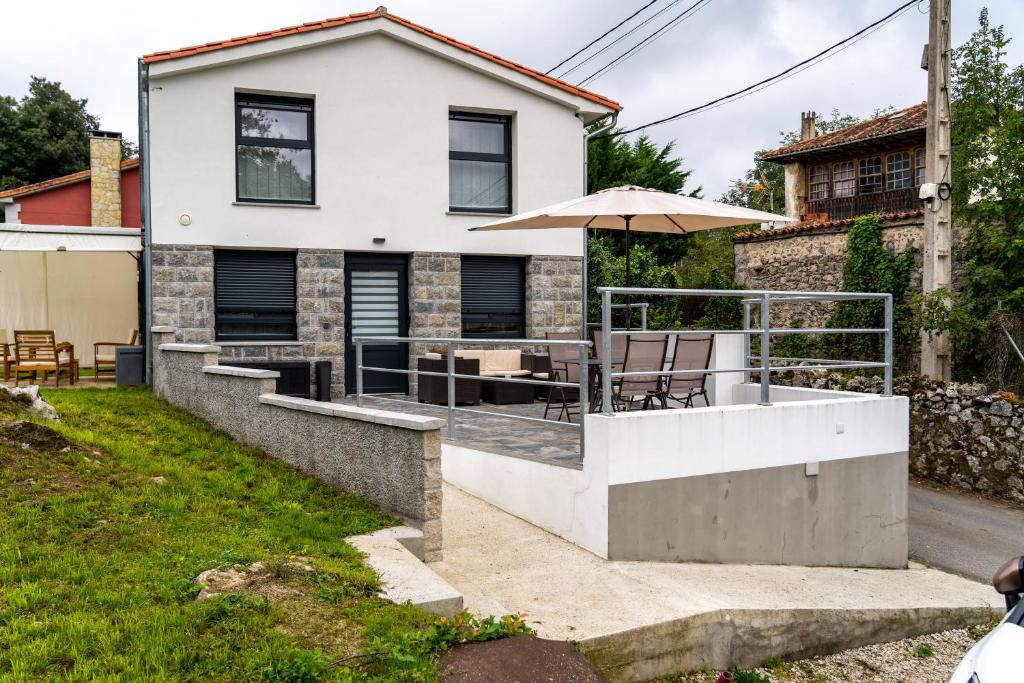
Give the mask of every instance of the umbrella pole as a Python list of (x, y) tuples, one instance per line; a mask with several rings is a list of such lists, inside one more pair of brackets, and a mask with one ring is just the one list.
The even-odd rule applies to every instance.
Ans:
[[(625, 272), (626, 288), (631, 287), (631, 280), (630, 265), (631, 257), (630, 234), (630, 228), (631, 214), (623, 216), (625, 223), (625, 251), (626, 255), (625, 268)], [(626, 330), (631, 329), (632, 312), (631, 311), (631, 296), (627, 293), (625, 309), (626, 317)]]

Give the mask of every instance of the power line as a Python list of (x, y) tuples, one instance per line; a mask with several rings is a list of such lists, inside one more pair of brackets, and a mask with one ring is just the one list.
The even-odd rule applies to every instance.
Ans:
[(636, 127), (599, 136), (592, 139), (625, 135), (685, 117), (741, 97), (783, 80), (803, 70), (802, 68), (828, 55), (829, 57), (842, 51), (843, 46), (857, 41), (862, 37), (892, 20), (913, 5), (917, 4), (921, 0), (909, 0), (887, 15), (810, 57), (776, 74), (735, 92), (717, 98), (706, 103)]
[(651, 0), (630, 15), (589, 43), (544, 73), (549, 74), (599, 42), (613, 32), (651, 6), (655, 4), (659, 0)]
[(611, 42), (575, 65), (565, 70), (556, 77), (564, 79), (568, 74), (580, 68), (591, 61), (595, 59), (655, 19), (662, 14), (681, 2), (683, 0), (672, 0), (669, 4), (663, 7)]
[(613, 69), (634, 55), (677, 26), (683, 21), (702, 9), (713, 0), (698, 0), (694, 4), (667, 22), (629, 49), (577, 84), (581, 86)]

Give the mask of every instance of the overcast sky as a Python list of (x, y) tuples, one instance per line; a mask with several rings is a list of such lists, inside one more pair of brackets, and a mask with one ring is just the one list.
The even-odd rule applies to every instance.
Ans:
[[(90, 110), (101, 118), (103, 127), (137, 140), (137, 57), (144, 53), (211, 41), (374, 8), (373, 2), (249, 0), (245, 3), (190, 0), (145, 3), (109, 0), (89, 3), (51, 0), (44, 2), (9, 2), (4, 6), (4, 36), (0, 44), (0, 93), (21, 97), (32, 74), (60, 81), (74, 96), (88, 98)], [(715, 0), (622, 65), (587, 86), (624, 104), (620, 124), (634, 126), (691, 107), (745, 86), (792, 65), (894, 10), (899, 0)], [(717, 198), (749, 165), (754, 151), (777, 145), (780, 131), (798, 128), (801, 110), (840, 111), (862, 116), (888, 104), (899, 108), (925, 100), (926, 73), (918, 67), (927, 32), (927, 1), (833, 58), (767, 90), (697, 116), (650, 129), (649, 134), (660, 143), (675, 140), (687, 167), (694, 171), (690, 188), (703, 185), (706, 197)], [(545, 71), (641, 6), (645, 0), (520, 0), (389, 0), (389, 11), (526, 65)], [(1024, 3), (1020, 0), (953, 0), (953, 45), (960, 45), (976, 27), (979, 8), (989, 6), (992, 24), (1003, 24), (1014, 41), (1008, 51), (1012, 64), (1024, 62)], [(574, 84), (643, 35), (692, 4), (684, 0), (620, 44), (566, 78)], [(672, 1), (660, 0), (638, 20)]]

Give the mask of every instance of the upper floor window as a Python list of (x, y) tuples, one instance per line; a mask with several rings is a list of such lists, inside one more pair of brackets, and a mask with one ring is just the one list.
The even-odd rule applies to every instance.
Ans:
[(856, 175), (853, 161), (847, 161), (834, 164), (833, 169), (833, 191), (835, 197), (851, 197), (855, 195), (856, 187)]
[(919, 186), (923, 185), (925, 181), (926, 163), (926, 152), (925, 148), (917, 148), (915, 151), (915, 186)]
[(883, 175), (882, 170), (882, 162), (881, 157), (872, 157), (859, 160), (859, 194), (866, 194), (880, 192), (882, 188)]
[(886, 190), (890, 190), (903, 189), (912, 187), (913, 176), (912, 175), (910, 153), (905, 151), (887, 155), (886, 162)]
[(810, 199), (813, 200), (825, 199), (829, 197), (829, 178), (828, 167), (826, 164), (810, 166)]
[(314, 204), (313, 100), (304, 99), (238, 94), (236, 98), (236, 196), (239, 201), (279, 203)]
[(449, 117), (449, 206), (451, 211), (463, 211), (497, 213), (512, 213), (511, 117), (505, 116), (452, 112)]

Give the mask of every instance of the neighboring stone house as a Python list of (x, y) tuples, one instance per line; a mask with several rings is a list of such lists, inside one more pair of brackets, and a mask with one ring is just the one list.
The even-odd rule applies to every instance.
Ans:
[[(584, 238), (580, 230), (470, 233), (467, 228), (504, 216), (579, 196), (584, 193), (585, 127), (619, 110), (616, 102), (378, 10), (143, 57), (140, 64), (148, 157), (154, 324), (174, 326), (182, 342), (218, 342), (225, 360), (282, 361), (332, 361), (334, 394), (354, 389), (352, 334), (445, 337), (542, 337), (545, 332), (580, 328)], [(407, 369), (410, 350), (397, 346), (367, 348), (366, 364)], [(368, 391), (404, 391), (409, 387), (405, 375), (367, 373)]]
[[(926, 108), (925, 102), (822, 135), (816, 135), (814, 112), (801, 114), (801, 140), (765, 153), (763, 159), (785, 166), (785, 214), (800, 221), (787, 227), (738, 233), (734, 238), (735, 281), (745, 288), (832, 291), (842, 289), (847, 234), (856, 217), (874, 212), (883, 220), (883, 239), (888, 249), (897, 255), (914, 246), (919, 252), (911, 276), (910, 289), (921, 288), (921, 249), (923, 245), (923, 210), (918, 195), (924, 176)], [(777, 323), (787, 324), (798, 318), (808, 325), (820, 325), (827, 317), (832, 305), (822, 303), (779, 308)]]

